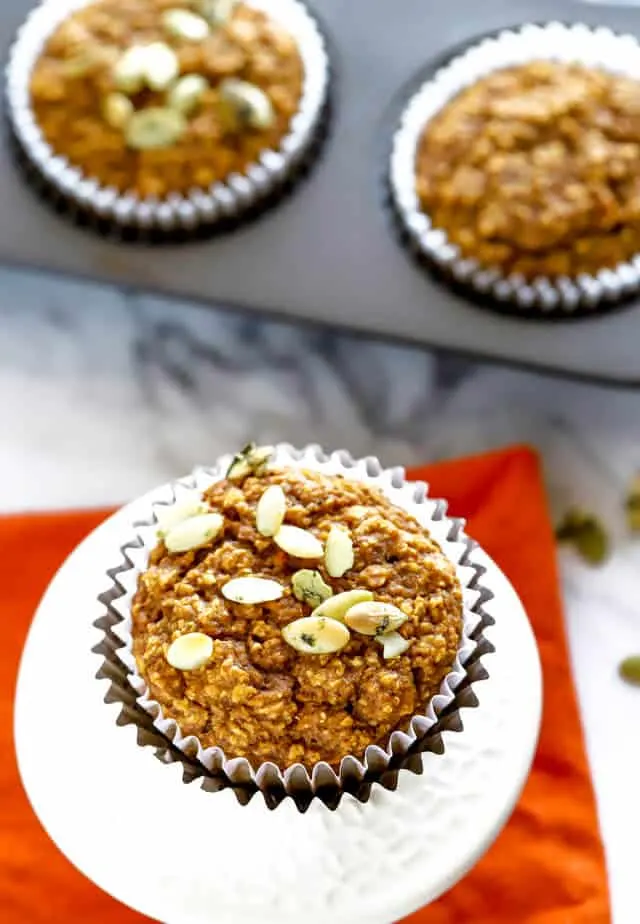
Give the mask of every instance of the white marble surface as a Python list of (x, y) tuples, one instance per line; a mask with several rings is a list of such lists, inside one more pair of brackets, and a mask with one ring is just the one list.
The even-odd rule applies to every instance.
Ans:
[(422, 352), (326, 334), (302, 332), (285, 325), (260, 325), (242, 317), (13, 270), (0, 270), (0, 509), (5, 511), (121, 502), (250, 438), (261, 440), (318, 441), (329, 447), (347, 446), (356, 454), (373, 452), (390, 464), (408, 464), (527, 440), (543, 454), (551, 503), (558, 512), (574, 501), (602, 514), (615, 537), (615, 554), (602, 569), (587, 569), (569, 553), (562, 554), (566, 620), (608, 860), (615, 924), (637, 924), (637, 833), (640, 829), (640, 692), (619, 682), (615, 667), (622, 656), (640, 650), (640, 540), (632, 543), (625, 534), (622, 505), (627, 479), (640, 465), (640, 394), (600, 389), (516, 372), (441, 360)]

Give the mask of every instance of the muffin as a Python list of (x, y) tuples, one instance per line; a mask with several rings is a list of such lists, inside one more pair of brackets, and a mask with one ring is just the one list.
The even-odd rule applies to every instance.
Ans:
[[(248, 210), (280, 186), (308, 151), (320, 118), (326, 94), (326, 61), (321, 38), (314, 23), (297, 0), (253, 5), (226, 0), (98, 0), (89, 4), (72, 3), (60, 22), (60, 6), (48, 3), (34, 14), (19, 37), (10, 66), (10, 105), (17, 137), (50, 181), (63, 166), (64, 179), (54, 184), (78, 205), (135, 225), (192, 226)], [(27, 126), (30, 118), (39, 143), (35, 145)], [(21, 106), (20, 91), (28, 97), (26, 113)], [(34, 37), (42, 40), (34, 55)]]
[[(329, 458), (309, 449), (299, 461), (283, 446), (274, 453), (249, 446), (207, 484), (176, 493), (173, 503), (154, 506), (154, 522), (144, 543), (145, 559), (128, 576), (129, 590), (119, 610), (126, 623), (113, 631), (126, 643), (119, 657), (130, 668), (140, 707), (154, 715), (156, 727), (171, 738), (174, 746), (233, 783), (251, 783), (263, 791), (279, 786), (283, 794), (316, 794), (332, 785), (339, 794), (366, 786), (405, 765), (417, 772), (414, 756), (427, 749), (441, 750), (441, 741), (435, 742), (439, 713), (466, 704), (456, 694), (480, 676), (467, 673), (478, 660), (483, 615), (479, 607), (491, 595), (467, 588), (479, 578), (456, 526), (443, 519), (441, 505), (429, 508), (422, 492), (366, 461), (371, 474), (352, 463), (353, 477), (340, 455)], [(455, 553), (452, 560), (422, 521), (431, 519)]]
[(425, 127), (419, 143), (416, 162), (416, 186), (421, 207), (464, 256), (498, 268), (503, 274), (518, 273), (528, 279), (595, 273), (604, 268), (612, 268), (640, 252), (640, 178), (636, 167), (640, 158), (640, 82), (606, 71), (555, 61), (536, 61), (492, 73), (461, 93)]
[[(500, 299), (526, 292), (525, 304), (535, 295), (548, 294), (546, 308), (561, 307), (566, 292), (578, 293), (581, 281), (592, 294), (589, 281), (601, 280), (603, 297), (610, 297), (613, 282), (618, 281), (623, 295), (635, 270), (630, 264), (640, 252), (640, 182), (636, 171), (640, 148), (640, 81), (623, 73), (630, 49), (640, 59), (637, 43), (623, 45), (628, 53), (614, 61), (616, 42), (624, 43), (624, 36), (590, 34), (584, 27), (565, 27), (558, 24), (537, 30), (552, 38), (564, 33), (569, 47), (556, 58), (555, 42), (548, 43), (550, 59), (524, 59), (523, 48), (533, 46), (531, 30), (505, 34), (472, 49), (450, 66), (446, 100), (443, 92), (415, 132), (413, 153), (414, 215), (428, 219), (428, 226), (418, 220), (425, 252), (462, 278), (479, 272), (480, 290), (490, 287)], [(602, 42), (601, 62), (579, 49), (578, 40), (586, 35)], [(441, 74), (418, 94), (424, 104), (447, 78)], [(488, 60), (496, 66), (471, 81), (461, 79), (486, 66)], [(490, 42), (495, 54), (486, 54)]]

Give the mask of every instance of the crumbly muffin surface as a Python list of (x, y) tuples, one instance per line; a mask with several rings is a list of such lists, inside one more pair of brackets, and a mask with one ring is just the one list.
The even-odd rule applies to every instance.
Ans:
[[(424, 529), (409, 514), (391, 504), (379, 491), (362, 483), (308, 471), (285, 469), (248, 477), (240, 484), (223, 479), (204, 494), (211, 508), (224, 516), (223, 533), (203, 549), (170, 555), (162, 541), (153, 550), (147, 570), (140, 577), (132, 609), (134, 652), (139, 671), (167, 715), (175, 718), (184, 734), (195, 733), (204, 746), (221, 746), (228, 757), (245, 756), (256, 765), (269, 759), (283, 768), (297, 761), (309, 767), (322, 759), (336, 767), (346, 754), (361, 755), (368, 744), (385, 744), (391, 731), (403, 727), (414, 713), (422, 712), (453, 664), (462, 631), (462, 594), (454, 566)], [(377, 600), (395, 604), (409, 617), (398, 632), (412, 644), (402, 656), (384, 661), (378, 640), (354, 632), (345, 648), (331, 655), (303, 654), (288, 645), (281, 634), (284, 626), (310, 613), (310, 607), (293, 596), (291, 577), (299, 568), (316, 567), (336, 594), (354, 588), (371, 589)], [(266, 487), (276, 484), (283, 487), (287, 498), (286, 523), (309, 530), (324, 542), (332, 525), (339, 524), (350, 531), (355, 554), (354, 566), (340, 578), (330, 578), (322, 562), (311, 566), (290, 557), (255, 529), (255, 509)], [(230, 603), (219, 591), (229, 579), (248, 573), (278, 580), (286, 589), (281, 600), (257, 605)], [(167, 662), (167, 648), (179, 635), (201, 631), (214, 640), (212, 656), (203, 668), (179, 672)]]
[[(36, 120), (51, 148), (88, 176), (122, 192), (133, 192), (142, 197), (165, 197), (171, 193), (185, 193), (194, 188), (207, 188), (234, 173), (245, 173), (264, 151), (278, 149), (300, 104), (305, 70), (293, 36), (260, 11), (240, 3), (226, 22), (212, 29), (203, 40), (195, 41), (168, 34), (161, 17), (175, 8), (189, 12), (199, 9), (193, 0), (99, 0), (69, 16), (50, 37), (33, 71), (30, 89)], [(105, 117), (105, 100), (118, 90), (113, 71), (120, 55), (133, 46), (157, 43), (166, 43), (178, 55), (179, 78), (194, 74), (205, 78), (208, 86), (187, 118), (187, 127), (176, 142), (152, 149), (136, 150), (128, 144), (125, 130), (111, 126)], [(273, 123), (267, 128), (241, 132), (231, 131), (220, 102), (220, 85), (230, 78), (252, 84), (267, 94), (273, 109)], [(130, 96), (136, 110), (167, 106), (167, 92), (144, 88)]]
[(426, 125), (419, 143), (416, 164), (416, 190), (423, 209), (460, 249), (463, 255), (530, 279), (538, 275), (549, 276), (591, 274), (631, 258), (640, 251), (640, 175), (637, 167), (640, 154), (640, 81), (574, 64), (538, 60), (528, 64), (493, 72), (460, 93)]

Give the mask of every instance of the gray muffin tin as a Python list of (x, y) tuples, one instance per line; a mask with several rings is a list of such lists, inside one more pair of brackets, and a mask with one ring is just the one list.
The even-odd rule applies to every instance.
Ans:
[[(2, 261), (168, 295), (182, 297), (431, 346), (459, 353), (608, 383), (640, 387), (640, 298), (595, 316), (564, 321), (528, 320), (488, 312), (452, 291), (416, 263), (399, 240), (387, 199), (386, 175), (393, 134), (407, 97), (431, 71), (463, 46), (486, 33), (528, 22), (579, 22), (640, 35), (640, 12), (628, 8), (602, 7), (565, 0), (453, 0), (444, 5), (423, 0), (316, 0), (308, 5), (316, 13), (328, 39), (334, 70), (334, 109), (329, 139), (307, 179), (257, 221), (209, 240), (154, 246), (108, 240), (71, 224), (39, 199), (26, 183), (9, 144), (0, 145), (0, 257)], [(6, 53), (27, 11), (22, 0), (0, 0), (0, 38)]]

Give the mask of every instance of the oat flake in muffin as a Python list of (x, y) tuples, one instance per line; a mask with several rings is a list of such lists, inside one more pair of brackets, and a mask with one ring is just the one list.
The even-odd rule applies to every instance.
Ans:
[(30, 87), (32, 103), (38, 125), (53, 151), (103, 186), (160, 199), (172, 193), (183, 194), (195, 188), (207, 188), (237, 172), (243, 174), (264, 150), (277, 150), (300, 103), (305, 68), (293, 37), (264, 13), (243, 4), (236, 5), (222, 23), (213, 15), (220, 4), (203, 0), (99, 0), (68, 16), (50, 37), (33, 70)]
[[(361, 756), (369, 744), (385, 745), (392, 730), (405, 727), (413, 714), (421, 713), (453, 665), (462, 634), (462, 593), (454, 566), (412, 516), (390, 503), (376, 488), (342, 477), (289, 468), (272, 469), (214, 483), (203, 496), (210, 509), (224, 517), (224, 527), (210, 542), (183, 553), (169, 554), (162, 540), (152, 552), (147, 570), (140, 575), (132, 609), (133, 650), (139, 671), (167, 718), (175, 718), (183, 735), (195, 734), (203, 747), (220, 746), (228, 757), (246, 757), (255, 766), (270, 760), (283, 769), (298, 761), (308, 768), (323, 760), (336, 767), (346, 754)], [(354, 565), (339, 578), (329, 576), (324, 560), (296, 559), (256, 529), (256, 508), (266, 488), (278, 484), (286, 496), (285, 524), (310, 532), (324, 545), (332, 527), (343, 527), (353, 541)], [(362, 634), (322, 614), (334, 595), (355, 590), (353, 604), (370, 598), (398, 609), (376, 607), (375, 614), (393, 613), (394, 636)], [(211, 659), (195, 670), (178, 670), (167, 662), (167, 651), (177, 638), (197, 631), (213, 639)], [(298, 620), (308, 620), (319, 601), (313, 632), (331, 627), (332, 654), (304, 653), (288, 641)], [(221, 588), (239, 578), (260, 578), (246, 585), (252, 593), (280, 584), (282, 596), (263, 603), (239, 603), (226, 599)], [(302, 648), (313, 651), (315, 640), (312, 632), (304, 634)], [(325, 611), (337, 615), (343, 608), (338, 606)]]
[(640, 81), (582, 65), (549, 61), (534, 61), (523, 65), (495, 71), (462, 91), (426, 125), (418, 146), (416, 165), (416, 189), (422, 209), (462, 253), (486, 266), (499, 267), (503, 274), (520, 273), (526, 278), (589, 275), (630, 259), (640, 252)]

